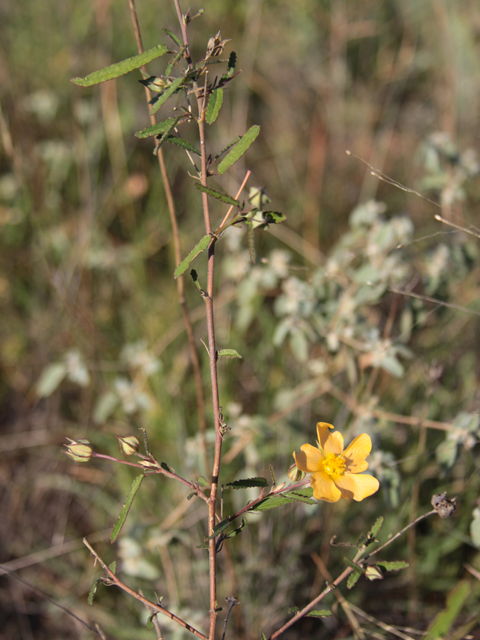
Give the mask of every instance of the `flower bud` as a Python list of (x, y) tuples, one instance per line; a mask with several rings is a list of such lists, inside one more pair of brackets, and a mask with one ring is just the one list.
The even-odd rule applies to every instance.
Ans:
[(300, 481), (304, 479), (306, 473), (302, 471), (297, 468), (296, 464), (292, 464), (289, 469), (287, 473), (288, 478), (290, 479), (292, 483), (300, 482)]
[(65, 445), (67, 449), (63, 452), (75, 462), (86, 462), (90, 460), (93, 454), (93, 450), (88, 440), (82, 439), (74, 440), (67, 438), (70, 442), (70, 444)]
[(381, 579), (383, 579), (383, 575), (381, 570), (376, 566), (371, 565), (373, 566), (367, 566), (365, 570), (365, 575), (367, 579), (371, 581)]
[(134, 436), (124, 437), (116, 436), (119, 443), (119, 448), (121, 453), (125, 455), (130, 456), (138, 452), (139, 446), (139, 442), (138, 438)]
[(147, 460), (142, 460), (137, 464), (139, 464), (147, 469), (158, 469), (158, 464), (154, 463), (156, 462), (151, 462)]

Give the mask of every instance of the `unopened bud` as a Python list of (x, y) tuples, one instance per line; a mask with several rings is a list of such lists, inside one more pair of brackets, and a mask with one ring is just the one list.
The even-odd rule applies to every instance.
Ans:
[(134, 436), (124, 437), (116, 436), (119, 443), (119, 448), (121, 453), (125, 455), (129, 456), (133, 455), (138, 452), (139, 446), (139, 442), (138, 438)]
[(381, 570), (376, 566), (367, 566), (365, 570), (365, 575), (367, 579), (371, 581), (376, 580), (383, 579), (383, 575)]
[(71, 443), (64, 446), (66, 446), (64, 453), (71, 458), (74, 462), (86, 462), (90, 460), (93, 454), (93, 450), (88, 440), (82, 439), (74, 440), (67, 438)]
[(296, 465), (292, 464), (287, 473), (288, 478), (290, 479), (292, 483), (294, 483), (302, 481), (306, 474), (306, 473), (298, 469)]
[(141, 460), (143, 461), (139, 461), (139, 464), (147, 469), (157, 469), (158, 467), (158, 465), (156, 463), (148, 461), (149, 460)]

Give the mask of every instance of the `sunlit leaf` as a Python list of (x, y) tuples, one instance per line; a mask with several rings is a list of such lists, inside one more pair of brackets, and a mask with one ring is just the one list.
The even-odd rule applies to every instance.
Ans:
[(259, 134), (261, 128), (257, 125), (254, 125), (244, 134), (238, 142), (218, 165), (218, 172), (222, 174), (231, 166), (241, 158), (255, 140)]
[(184, 77), (179, 77), (174, 80), (168, 89), (166, 89), (164, 93), (161, 94), (152, 106), (151, 113), (152, 115), (156, 113), (160, 108), (180, 87), (184, 81)]
[(222, 349), (217, 352), (218, 357), (224, 357), (232, 359), (236, 358), (241, 359), (242, 357), (236, 350), (232, 349)]
[(210, 95), (206, 112), (205, 119), (208, 124), (213, 124), (216, 120), (223, 104), (223, 89), (220, 88), (213, 91)]
[(208, 246), (211, 240), (210, 235), (205, 235), (197, 244), (183, 261), (179, 264), (174, 273), (174, 277), (177, 278), (183, 274), (188, 268), (191, 262), (197, 257), (199, 253), (203, 252)]
[(169, 118), (164, 121), (151, 126), (145, 129), (135, 133), (135, 136), (139, 138), (145, 138), (165, 133), (165, 131), (170, 131), (175, 124), (178, 118)]
[(128, 73), (133, 70), (137, 69), (168, 52), (168, 48), (163, 45), (159, 45), (143, 53), (114, 64), (100, 70), (94, 72), (83, 78), (79, 77), (71, 79), (71, 82), (79, 86), (86, 87), (92, 86), (118, 77)]

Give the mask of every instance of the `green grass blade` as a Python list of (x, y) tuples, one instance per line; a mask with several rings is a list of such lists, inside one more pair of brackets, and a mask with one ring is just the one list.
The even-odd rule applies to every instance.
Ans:
[(242, 157), (257, 137), (260, 131), (260, 127), (258, 125), (254, 125), (242, 136), (240, 140), (220, 163), (218, 167), (219, 174), (223, 174), (225, 171)]
[(123, 526), (125, 522), (134, 499), (144, 477), (143, 472), (141, 475), (137, 476), (133, 482), (122, 509), (112, 530), (110, 537), (112, 543), (117, 539)]
[(95, 85), (118, 77), (126, 74), (133, 70), (137, 69), (168, 52), (168, 48), (163, 45), (159, 45), (139, 55), (127, 59), (109, 66), (100, 70), (94, 72), (83, 78), (79, 77), (71, 79), (71, 82), (78, 86), (87, 87)]
[(211, 238), (209, 235), (205, 235), (197, 244), (188, 255), (177, 267), (174, 273), (174, 277), (177, 278), (183, 274), (188, 268), (191, 262), (195, 259), (197, 255), (205, 250), (208, 246), (210, 242)]

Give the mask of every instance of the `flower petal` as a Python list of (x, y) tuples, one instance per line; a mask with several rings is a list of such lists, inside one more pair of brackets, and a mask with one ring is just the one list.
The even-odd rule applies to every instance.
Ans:
[(304, 472), (312, 473), (317, 471), (321, 468), (321, 464), (324, 460), (324, 456), (318, 448), (308, 444), (304, 444), (301, 448), (301, 453), (297, 454), (294, 452), (293, 454), (297, 468)]
[(330, 476), (322, 471), (320, 471), (313, 474), (311, 478), (311, 483), (313, 490), (313, 497), (318, 500), (323, 500), (330, 503), (337, 502), (342, 497), (342, 493), (337, 487)]
[(368, 463), (365, 462), (366, 457), (370, 454), (372, 447), (371, 437), (366, 434), (362, 434), (354, 439), (344, 452), (344, 455), (346, 459), (348, 472), (353, 473), (358, 473), (368, 468)]
[(319, 422), (317, 425), (317, 435), (319, 444), (325, 455), (332, 453), (339, 455), (343, 453), (344, 442), (342, 434), (338, 431), (333, 433), (329, 430), (334, 428), (333, 425), (327, 423)]
[(365, 498), (375, 493), (379, 488), (379, 481), (374, 477), (369, 475), (344, 473), (344, 475), (335, 480), (335, 483), (341, 492), (343, 498), (352, 499), (356, 501), (361, 501)]

